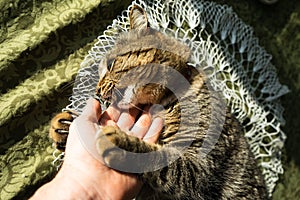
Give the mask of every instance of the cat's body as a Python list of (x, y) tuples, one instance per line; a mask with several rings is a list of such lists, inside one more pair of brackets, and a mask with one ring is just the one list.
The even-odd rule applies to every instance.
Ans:
[[(160, 159), (166, 159), (169, 166), (139, 174), (145, 185), (136, 199), (203, 199), (207, 200), (226, 199), (267, 199), (267, 194), (261, 173), (245, 139), (240, 125), (236, 119), (227, 111), (222, 108), (220, 99), (214, 96), (208, 88), (204, 74), (188, 66), (189, 52), (188, 48), (179, 42), (164, 35), (148, 27), (146, 15), (141, 8), (134, 6), (130, 14), (131, 27), (134, 31), (122, 35), (113, 48), (107, 55), (101, 66), (99, 83), (97, 89), (97, 95), (114, 102), (116, 106), (126, 109), (143, 104), (160, 104), (164, 106), (164, 114), (165, 126), (157, 144), (150, 144), (127, 134), (123, 131), (114, 127), (103, 127), (102, 131), (97, 140), (97, 147), (107, 165), (112, 167), (121, 166), (128, 161), (121, 150), (113, 150), (113, 144), (129, 152), (140, 153), (163, 152), (149, 158), (145, 163), (158, 163)], [(50, 134), (56, 142), (62, 143), (65, 139), (58, 138), (56, 130), (66, 128), (59, 125), (60, 119), (64, 118), (66, 114), (62, 114), (53, 119)], [(215, 131), (218, 138), (212, 149), (203, 145), (209, 129)], [(173, 79), (174, 68), (186, 80)], [(168, 86), (172, 85), (179, 89), (175, 91)], [(224, 124), (221, 119), (225, 119)], [(220, 130), (220, 135), (216, 132)], [(107, 138), (111, 143), (107, 143)]]

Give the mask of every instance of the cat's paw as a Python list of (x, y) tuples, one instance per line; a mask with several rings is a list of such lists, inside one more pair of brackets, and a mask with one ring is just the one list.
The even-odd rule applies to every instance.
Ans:
[(118, 127), (108, 126), (103, 126), (105, 127), (101, 127), (99, 132), (98, 133), (97, 137), (97, 141), (96, 141), (98, 153), (102, 156), (104, 162), (110, 167), (114, 159), (115, 160), (121, 160), (119, 159), (125, 155), (121, 154), (122, 150), (119, 143), (120, 141), (125, 139), (126, 138), (126, 134), (121, 131)]
[(106, 127), (101, 127), (98, 133), (96, 143), (98, 152), (103, 159), (104, 163), (109, 166), (115, 168), (120, 169), (121, 166), (124, 169), (130, 167), (132, 164), (143, 163), (137, 155), (137, 153), (146, 153), (158, 150), (158, 146), (155, 144), (150, 144), (145, 142), (141, 139), (134, 136), (128, 134), (117, 127), (111, 126), (104, 126)]
[(128, 156), (128, 152), (130, 151), (135, 153), (136, 149), (131, 147), (136, 147), (140, 145), (142, 141), (138, 138), (127, 134), (123, 131), (117, 127), (111, 126), (104, 126), (106, 127), (101, 127), (100, 131), (98, 132), (96, 144), (97, 144), (97, 148), (98, 152), (102, 157), (105, 164), (112, 167), (119, 166), (127, 162), (128, 162), (129, 157)]
[(69, 131), (69, 127), (72, 122), (77, 115), (75, 112), (71, 111), (66, 111), (56, 115), (51, 121), (49, 133), (50, 138), (52, 139), (56, 148), (62, 151), (64, 151)]

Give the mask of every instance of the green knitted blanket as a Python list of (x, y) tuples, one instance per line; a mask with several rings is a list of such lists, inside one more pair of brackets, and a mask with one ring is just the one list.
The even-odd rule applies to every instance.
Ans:
[(42, 184), (52, 178), (55, 173), (55, 169), (52, 165), (53, 158), (52, 154), (54, 150), (48, 137), (49, 122), (55, 113), (60, 112), (63, 107), (68, 104), (68, 99), (72, 93), (72, 83), (81, 63), (97, 36), (101, 34), (116, 16), (129, 5), (129, 1), (93, 0), (86, 1), (82, 0), (49, 0), (45, 1), (27, 0), (1, 0), (0, 5), (0, 85), (1, 90), (0, 105), (0, 199), (26, 199)]

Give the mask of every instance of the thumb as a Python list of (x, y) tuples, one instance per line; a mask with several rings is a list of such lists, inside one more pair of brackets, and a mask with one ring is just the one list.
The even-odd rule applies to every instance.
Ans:
[(87, 120), (95, 123), (98, 122), (99, 119), (101, 115), (101, 106), (99, 102), (95, 99), (91, 97), (91, 98), (88, 99), (81, 115), (83, 117), (87, 119)]
[[(72, 142), (68, 142), (74, 144), (74, 139), (78, 140), (79, 138), (79, 141), (86, 151), (91, 154), (94, 158), (98, 159), (102, 158), (97, 153), (95, 136), (99, 127), (99, 125), (98, 121), (100, 117), (101, 113), (101, 108), (100, 103), (96, 100), (92, 98), (91, 97), (88, 101), (87, 99), (86, 105), (83, 110), (82, 114), (77, 117), (72, 123), (70, 127), (70, 133), (69, 137), (73, 138), (73, 141), (68, 139), (68, 140)], [(77, 150), (79, 149), (80, 150), (82, 148), (78, 148)], [(71, 146), (73, 145), (68, 145)]]

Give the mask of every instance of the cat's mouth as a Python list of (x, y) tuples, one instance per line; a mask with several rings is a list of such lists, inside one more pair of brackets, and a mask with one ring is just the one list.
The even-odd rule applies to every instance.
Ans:
[(163, 97), (163, 95), (168, 94), (170, 94), (157, 84), (151, 84), (141, 85), (134, 83), (125, 86), (123, 85), (116, 86), (116, 84), (111, 90), (101, 94), (101, 90), (97, 95), (99, 100), (101, 104), (105, 104), (105, 106), (110, 105), (117, 107), (122, 110), (127, 110), (132, 108), (136, 108), (139, 109), (144, 106), (147, 105), (160, 104), (161, 101)]
[(110, 106), (111, 102), (111, 95), (106, 96), (102, 96), (98, 93), (97, 92), (94, 96), (94, 100), (95, 99), (100, 102), (100, 104), (106, 108), (108, 108)]
[(136, 102), (134, 93), (132, 91), (134, 90), (130, 87), (129, 87), (125, 89), (121, 89), (115, 88), (110, 92), (105, 95), (97, 94), (93, 97), (101, 103), (101, 105), (105, 105), (106, 109), (109, 105), (113, 105), (116, 106), (121, 109), (126, 110), (124, 109), (129, 109), (135, 107), (139, 107)]

